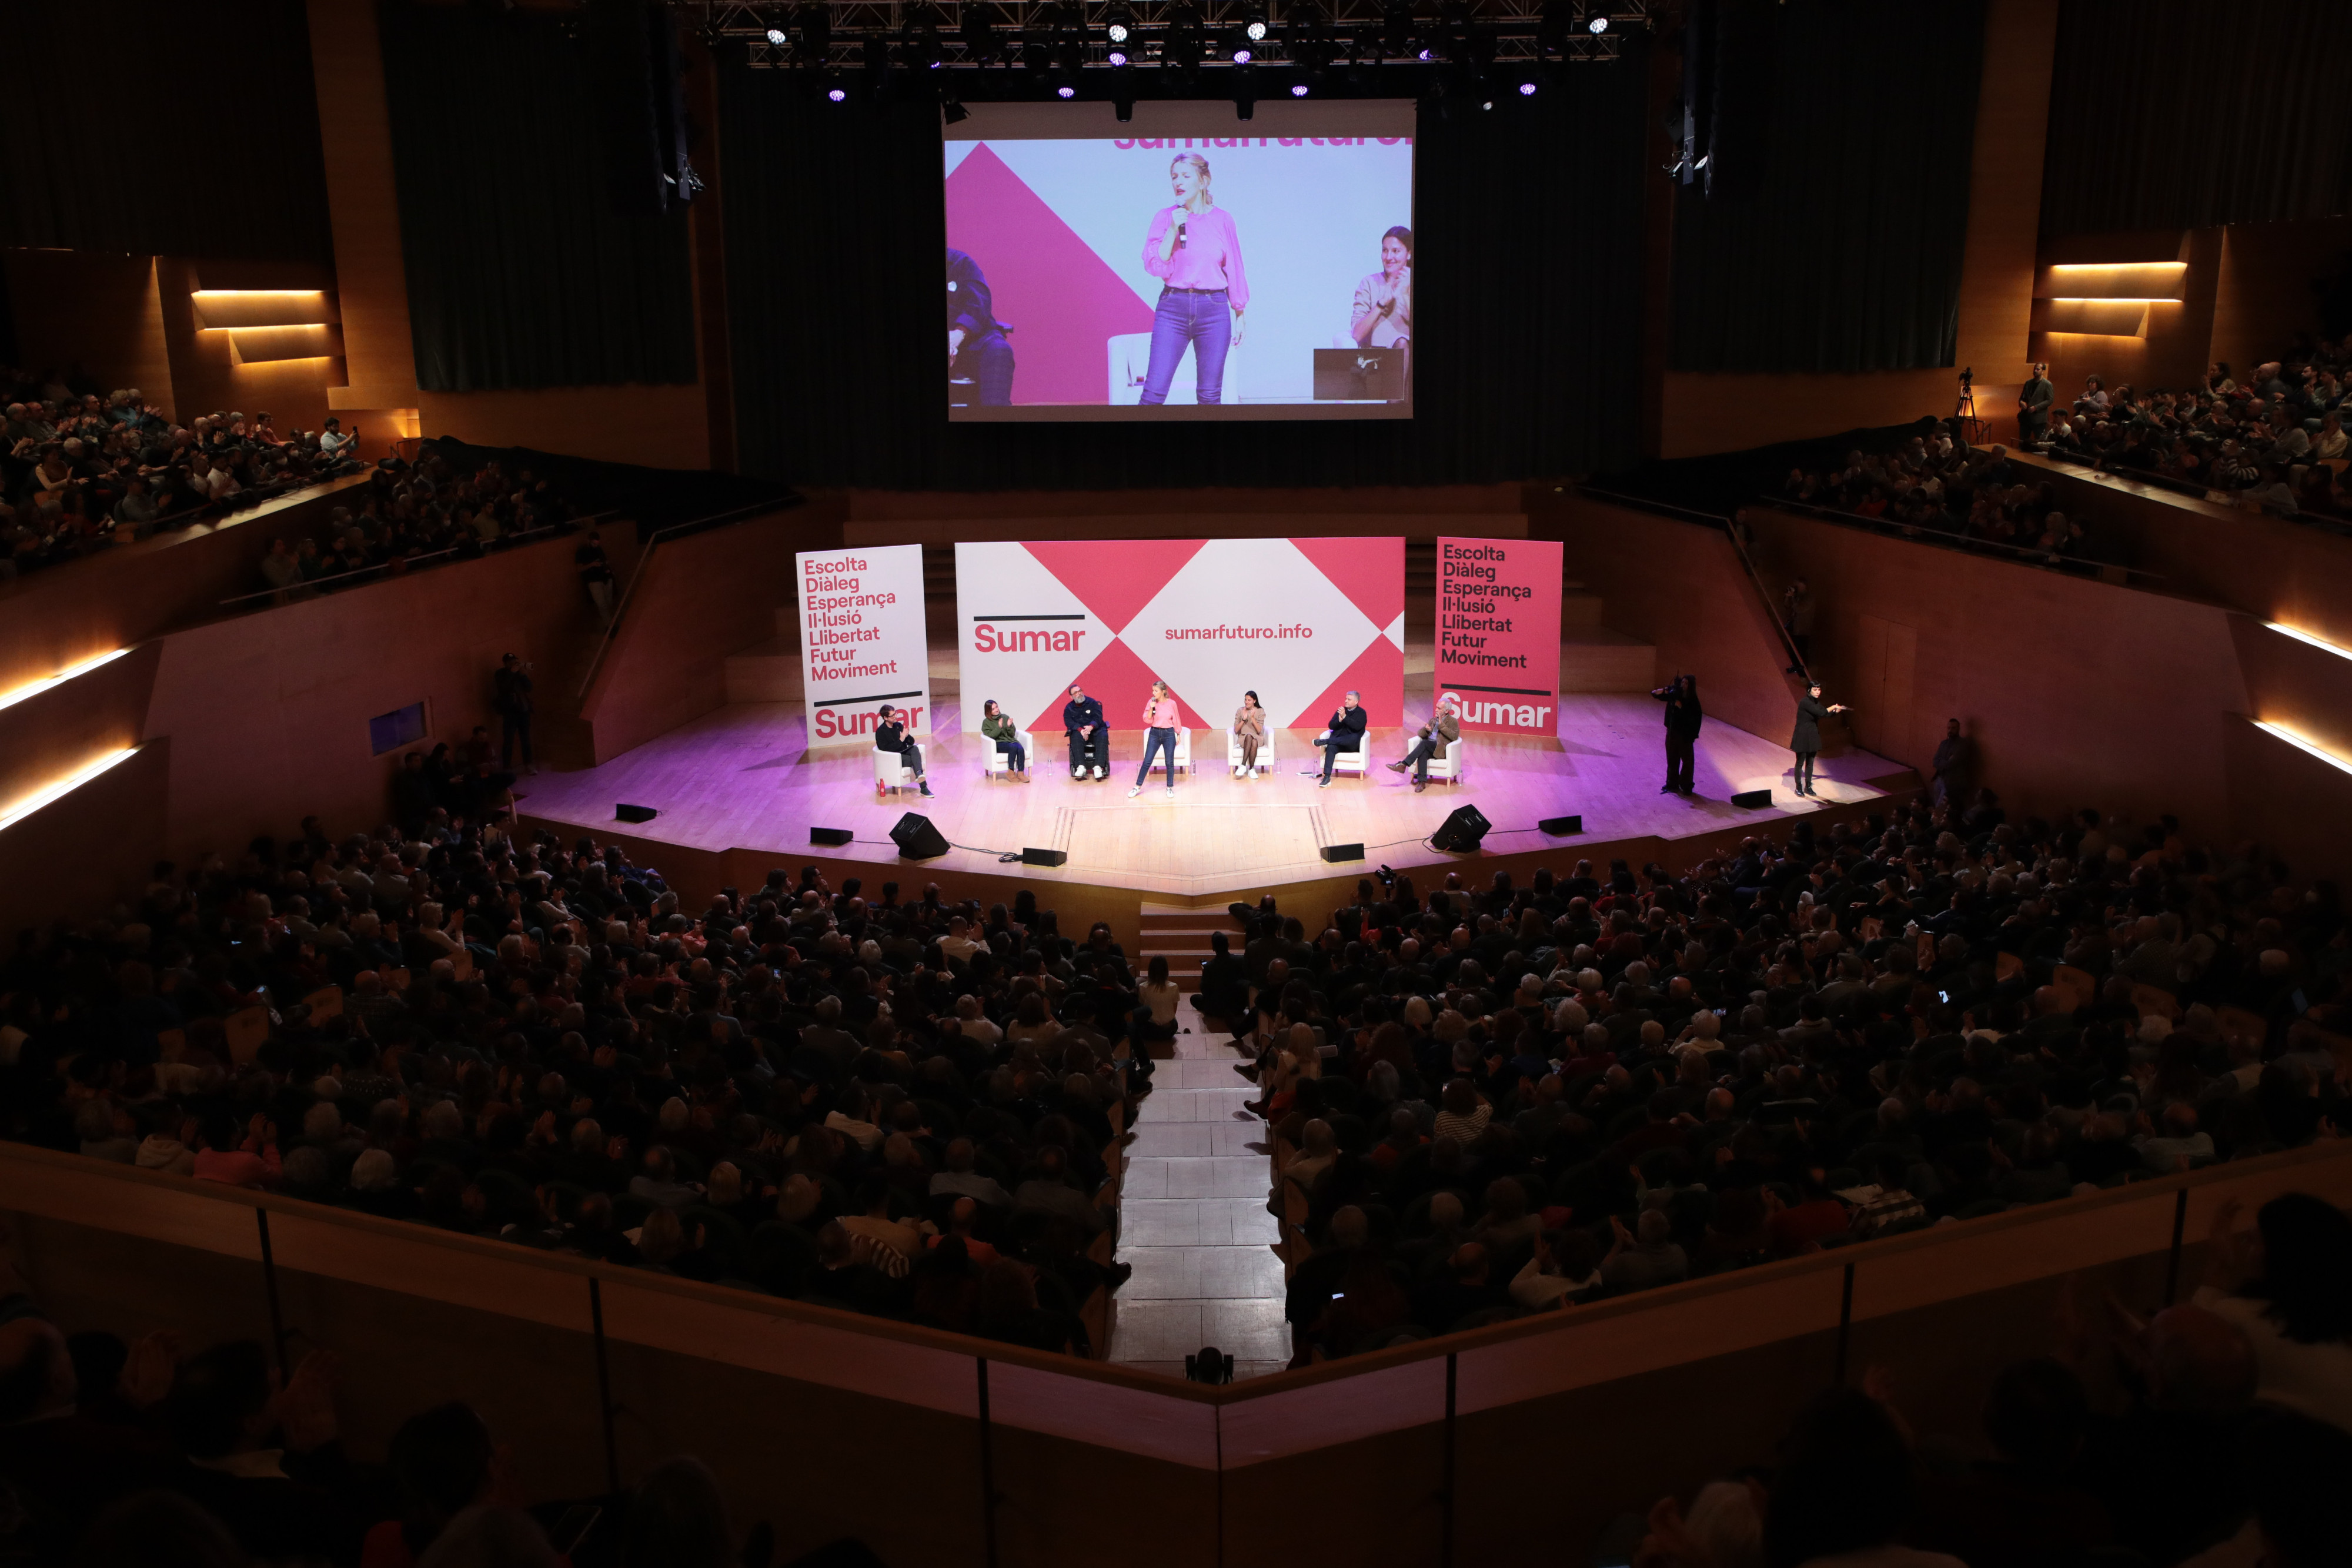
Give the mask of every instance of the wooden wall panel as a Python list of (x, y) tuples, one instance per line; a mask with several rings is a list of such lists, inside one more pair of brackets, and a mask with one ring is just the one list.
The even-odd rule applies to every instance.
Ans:
[[(1856, 703), (1855, 731), (1871, 748), (1927, 771), (1948, 718), (1958, 717), (1978, 743), (1982, 780), (2000, 793), (2012, 814), (2096, 805), (2145, 821), (2166, 810), (2179, 814), (2193, 840), (2220, 841), (2229, 821), (2222, 740), (2230, 716), (2248, 708), (2227, 611), (2210, 604), (1881, 536), (1870, 531), (1761, 507), (1744, 512), (1777, 579), (1802, 575), (1818, 603), (1813, 662), (1829, 700)], [(1885, 684), (1900, 655), (1885, 654), (1873, 692), (1867, 623), (1903, 612), (1918, 621), (1909, 715), (1886, 698)]]
[(377, 405), (393, 409), (415, 407), (415, 371), (394, 184), (394, 171), (383, 78), (375, 0), (309, 0), (308, 10), (349, 382), (353, 387), (384, 389), (369, 395), (400, 399)]
[(2231, 225), (2225, 234), (2209, 358), (2230, 361), (2241, 384), (2247, 382), (2256, 362), (2286, 355), (2299, 331), (2315, 329), (2318, 322), (2313, 282), (2342, 269), (2352, 257), (2352, 215), (2293, 223)]
[(1555, 496), (1546, 490), (1529, 500), (1530, 534), (1563, 540), (1567, 572), (1603, 600), (1602, 624), (1656, 646), (1659, 680), (1687, 671), (1696, 675), (1704, 712), (1770, 739), (1792, 726), (1796, 693), (1772, 621), (1727, 536), (1718, 528), (1618, 507), (1572, 493)]
[(2014, 439), (2014, 399), (2025, 378), (2044, 138), (2056, 19), (2055, 8), (2035, 0), (1991, 0), (1977, 120), (1954, 368), (1841, 375), (1666, 373), (1662, 456), (1672, 457), (1728, 451), (1954, 412), (1957, 368), (1974, 367), (1979, 413), (1991, 422), (1995, 440)]
[(371, 755), (368, 720), (420, 700), (426, 702), (430, 732), (423, 745), (463, 742), (475, 724), (491, 724), (490, 677), (504, 652), (516, 652), (540, 667), (541, 711), (560, 711), (565, 698), (547, 680), (591, 633), (593, 612), (575, 585), (570, 538), (559, 537), (469, 562), (446, 565), (329, 596), (192, 628), (165, 637), (146, 734), (173, 738), (170, 841), (181, 854), (213, 849), (232, 852), (257, 833), (289, 834), (307, 813), (322, 816), (331, 836), (366, 831), (384, 820), (397, 754)]
[(155, 266), (159, 304), (171, 358), (175, 395), (183, 423), (201, 415), (225, 412), (254, 416), (268, 411), (281, 435), (320, 429), (328, 413), (328, 386), (341, 378), (342, 361), (331, 355), (259, 362), (241, 361), (228, 330), (205, 329), (197, 318), (190, 292), (199, 287), (262, 287), (258, 283), (218, 284), (205, 278), (202, 264), (177, 257), (158, 257)]
[(137, 387), (145, 401), (179, 418), (152, 257), (71, 251), (0, 248), (0, 267), (5, 267), (21, 363), (30, 370), (81, 368), (105, 390)]
[(709, 423), (704, 391), (697, 385), (578, 387), (455, 393), (416, 392), (425, 436), (452, 436), (481, 445), (523, 447), (590, 458), (667, 468), (701, 469), (709, 467)]
[(593, 732), (593, 758), (599, 764), (725, 703), (725, 665), (727, 654), (774, 638), (776, 608), (792, 603), (793, 552), (831, 548), (841, 540), (838, 507), (810, 505), (653, 546), (629, 592), (619, 627), (579, 711)]

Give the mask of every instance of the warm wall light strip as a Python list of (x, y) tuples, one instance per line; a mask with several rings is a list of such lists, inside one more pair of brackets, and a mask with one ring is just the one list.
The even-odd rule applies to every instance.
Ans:
[(2342, 658), (2352, 660), (2352, 649), (2347, 649), (2311, 632), (2273, 621), (2264, 622), (2268, 629), (2305, 643)]
[(199, 299), (213, 298), (324, 298), (325, 291), (318, 289), (198, 289), (192, 291), (192, 298)]
[(2111, 262), (2068, 264), (2052, 264), (2050, 271), (2116, 270), (2130, 268), (2175, 268), (2185, 269), (2189, 264), (2181, 260), (2164, 261)]
[(15, 802), (0, 812), (0, 831), (4, 831), (16, 823), (97, 778), (135, 754), (139, 747), (120, 749), (100, 757), (72, 774), (58, 779)]
[(2082, 297), (2045, 297), (2045, 303), (2126, 304), (2181, 303), (2182, 298), (2172, 297), (2085, 296)]
[(79, 676), (124, 655), (131, 649), (122, 647), (91, 657), (62, 670), (50, 676), (0, 694), (0, 708), (5, 708)]
[(2348, 774), (2352, 774), (2352, 762), (2326, 750), (2292, 728), (2274, 722), (2257, 719), (2252, 721), (2257, 727), (2281, 739)]

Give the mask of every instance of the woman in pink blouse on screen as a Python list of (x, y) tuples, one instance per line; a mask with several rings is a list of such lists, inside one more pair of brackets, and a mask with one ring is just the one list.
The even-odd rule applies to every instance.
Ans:
[(1155, 212), (1143, 248), (1144, 267), (1164, 284), (1155, 312), (1149, 364), (1139, 402), (1146, 406), (1162, 404), (1188, 343), (1195, 355), (1197, 401), (1203, 404), (1220, 404), (1225, 359), (1244, 336), (1248, 291), (1237, 232), (1233, 217), (1214, 204), (1208, 162), (1197, 152), (1184, 152), (1171, 162), (1170, 179), (1176, 204)]

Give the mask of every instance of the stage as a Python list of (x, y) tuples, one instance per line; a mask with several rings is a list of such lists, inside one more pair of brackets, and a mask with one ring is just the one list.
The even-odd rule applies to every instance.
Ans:
[[(1696, 744), (1696, 797), (1660, 794), (1664, 760), (1660, 706), (1642, 694), (1564, 694), (1557, 740), (1466, 735), (1466, 778), (1415, 794), (1407, 777), (1380, 766), (1402, 756), (1410, 727), (1376, 725), (1368, 735), (1372, 765), (1364, 778), (1339, 777), (1326, 789), (1300, 773), (1315, 760), (1311, 731), (1278, 732), (1272, 774), (1237, 780), (1225, 769), (1223, 731), (1193, 731), (1194, 774), (1179, 775), (1172, 800), (1156, 773), (1141, 797), (1129, 799), (1142, 746), (1140, 734), (1116, 733), (1108, 779), (1073, 781), (1060, 735), (1041, 737), (1029, 783), (982, 775), (983, 737), (962, 732), (956, 688), (934, 682), (937, 731), (923, 746), (933, 798), (906, 789), (877, 800), (866, 747), (808, 748), (804, 712), (798, 703), (730, 704), (596, 768), (519, 780), (519, 811), (527, 821), (715, 852), (734, 849), (773, 853), (781, 865), (809, 860), (811, 827), (849, 829), (856, 841), (822, 855), (905, 870), (888, 831), (908, 811), (928, 816), (955, 848), (924, 866), (952, 872), (1003, 873), (1000, 857), (1032, 846), (1066, 852), (1065, 866), (1016, 868), (1023, 878), (1194, 898), (1395, 866), (1457, 865), (1473, 871), (1479, 857), (1442, 854), (1424, 841), (1458, 804), (1475, 804), (1492, 824), (1481, 850), (1487, 856), (1553, 850), (1563, 867), (1591, 848), (1630, 839), (1718, 837), (1727, 830), (1785, 831), (1790, 820), (1917, 787), (1908, 768), (1860, 750), (1819, 758), (1816, 801), (1790, 793), (1792, 754), (1784, 747), (1710, 719)], [(1408, 675), (1407, 718), (1416, 726), (1428, 710), (1429, 684)], [(1584, 832), (1562, 839), (1540, 832), (1539, 819), (1581, 814)], [(1326, 863), (1318, 850), (1341, 842), (1364, 845), (1364, 862)], [(655, 821), (616, 825), (616, 802), (656, 808)], [(1763, 788), (1773, 793), (1769, 808), (1737, 809), (1728, 796)]]

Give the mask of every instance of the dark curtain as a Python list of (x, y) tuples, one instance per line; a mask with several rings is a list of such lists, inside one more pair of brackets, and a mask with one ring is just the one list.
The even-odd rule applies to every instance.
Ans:
[(2057, 36), (2042, 190), (2042, 229), (2044, 235), (2295, 220), (2352, 212), (2352, 6), (2335, 0), (2308, 4), (2250, 4), (2220, 7), (2197, 0), (2063, 0)]
[(326, 262), (332, 253), (304, 0), (224, 0), (198, 5), (181, 0), (0, 0), (0, 245), (219, 258)]
[(435, 392), (695, 381), (697, 361), (687, 214), (621, 212), (610, 162), (617, 141), (599, 115), (644, 112), (644, 105), (605, 102), (580, 23), (530, 14), (383, 0), (380, 23), (418, 386)]
[(1753, 105), (1759, 129), (1719, 121), (1713, 129), (1727, 161), (1742, 159), (1742, 135), (1761, 136), (1762, 166), (1744, 168), (1737, 194), (1678, 186), (1675, 236), (1672, 368), (1685, 371), (1843, 372), (1938, 367), (1953, 363), (1985, 19), (1982, 0), (1790, 0), (1735, 13), (1742, 47), (1718, 58), (1719, 71), (1768, 73), (1763, 90), (1723, 95)]
[(1479, 482), (1580, 471), (1627, 458), (1638, 449), (1643, 63), (1637, 46), (1614, 64), (1575, 67), (1538, 99), (1422, 117), (1415, 153), (1415, 415), (1408, 421), (1000, 424), (949, 424), (941, 338), (942, 152), (936, 108), (845, 109), (814, 99), (785, 72), (731, 70), (723, 78), (721, 112), (730, 310), (739, 445), (744, 469), (799, 482), (914, 488), (1091, 487)]

